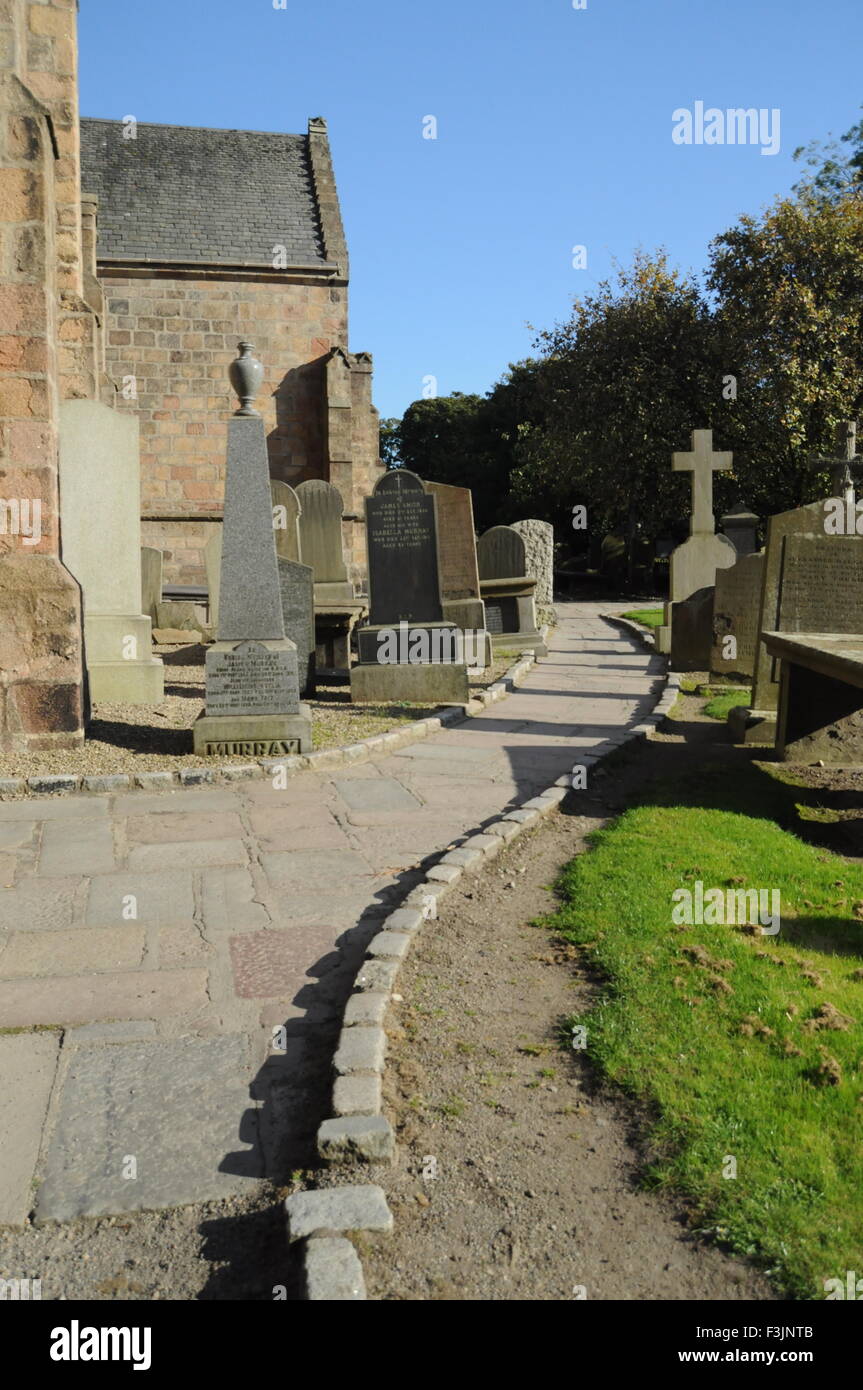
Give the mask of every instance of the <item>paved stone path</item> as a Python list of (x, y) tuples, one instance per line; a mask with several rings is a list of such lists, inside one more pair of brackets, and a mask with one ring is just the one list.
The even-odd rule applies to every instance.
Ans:
[[(0, 802), (0, 1224), (19, 1224), (35, 1206), (36, 1220), (57, 1220), (209, 1200), (247, 1190), (255, 1178), (283, 1179), (291, 1168), (311, 1162), (311, 1140), (327, 1109), (330, 1059), (345, 996), (379, 919), (420, 879), (419, 865), (553, 782), (607, 738), (616, 739), (654, 705), (664, 663), (600, 617), (598, 604), (563, 604), (549, 655), (532, 670), (520, 690), (475, 718), (372, 762), (329, 773), (302, 773), (278, 791), (268, 779), (212, 789)], [(272, 1051), (273, 1029), (284, 1026), (285, 1051)]]

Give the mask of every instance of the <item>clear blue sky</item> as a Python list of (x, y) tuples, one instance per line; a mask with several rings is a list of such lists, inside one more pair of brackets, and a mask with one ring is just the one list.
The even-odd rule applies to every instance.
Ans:
[[(375, 354), (375, 401), (384, 416), (398, 415), (421, 394), (425, 376), (436, 376), (439, 391), (485, 392), (512, 362), (530, 354), (533, 331), (567, 316), (573, 294), (591, 289), (637, 249), (664, 245), (677, 265), (702, 271), (711, 237), (788, 189), (796, 177), (795, 146), (847, 130), (861, 115), (862, 0), (589, 0), (581, 11), (568, 0), (291, 0), (283, 11), (267, 0), (80, 0), (81, 114), (193, 125), (303, 132), (309, 115), (327, 117), (351, 258), (351, 349)], [(757, 146), (677, 145), (671, 140), (673, 111), (704, 106), (781, 109), (781, 151), (765, 157)], [(572, 269), (572, 246), (587, 246), (587, 270)], [(423, 117), (437, 118), (438, 140), (423, 139)]]

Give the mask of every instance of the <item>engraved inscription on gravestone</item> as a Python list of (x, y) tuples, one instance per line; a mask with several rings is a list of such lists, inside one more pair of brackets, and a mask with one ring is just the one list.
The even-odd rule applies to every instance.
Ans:
[[(443, 615), (440, 597), (435, 516), (435, 499), (424, 492), (421, 481), (407, 475), (399, 480), (399, 488), (377, 486), (374, 495), (366, 500), (366, 516), (372, 625), (397, 625), (399, 621), (418, 622), (440, 621)], [(408, 478), (417, 484), (410, 486)], [(380, 482), (390, 481), (389, 476)]]
[(293, 652), (273, 650), (251, 640), (240, 644), (231, 650), (211, 650), (206, 654), (207, 680), (207, 715), (236, 715), (277, 714), (296, 707), (299, 698), (296, 662), (289, 659)]
[[(863, 598), (863, 537), (818, 537), (790, 535), (785, 540), (779, 600), (779, 630), (794, 633), (824, 633), (852, 634), (859, 631)], [(778, 679), (779, 662), (774, 661), (772, 679)]]

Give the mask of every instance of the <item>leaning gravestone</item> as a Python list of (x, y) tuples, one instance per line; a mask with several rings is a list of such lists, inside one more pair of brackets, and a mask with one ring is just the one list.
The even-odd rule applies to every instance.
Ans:
[(311, 479), (298, 484), (296, 494), (301, 508), (299, 518), (299, 559), (312, 569), (314, 579), (315, 655), (317, 674), (328, 673), (346, 677), (350, 670), (350, 638), (355, 625), (367, 606), (355, 597), (344, 560), (342, 524), (343, 500), (339, 491), (325, 480)]
[(734, 566), (717, 571), (713, 609), (713, 627), (710, 666), (711, 677), (732, 683), (750, 684), (753, 678), (759, 634), (758, 629), (765, 557), (763, 553), (742, 554)]
[[(359, 664), (351, 670), (352, 699), (359, 702), (403, 700), (422, 703), (467, 703), (469, 696), (466, 664), (459, 658), (456, 624), (444, 620), (439, 575), (436, 500), (416, 475), (402, 468), (383, 474), (365, 504), (370, 603), (369, 625), (358, 629)], [(398, 657), (393, 661), (391, 636), (398, 635)]]
[(454, 623), (463, 631), (475, 634), (473, 641), (479, 664), (486, 666), (491, 663), (491, 642), (486, 632), (485, 609), (481, 598), (474, 527), (472, 500), (470, 489), (434, 482), (425, 482), (425, 489), (436, 499), (440, 584), (444, 619)]
[(514, 647), (520, 650), (533, 649), (538, 656), (547, 655), (547, 648), (537, 625), (535, 606), (536, 578), (528, 574), (524, 541), (521, 535), (510, 526), (496, 526), (486, 531), (476, 544), (482, 594), (485, 602), (487, 626), (495, 649)]
[(549, 523), (534, 518), (513, 523), (513, 529), (521, 535), (525, 543), (526, 563), (526, 572), (536, 579), (535, 603), (538, 623), (542, 625), (553, 624), (556, 617), (553, 605), (554, 527)]
[(729, 452), (713, 452), (711, 430), (694, 430), (692, 434), (692, 450), (675, 452), (672, 457), (672, 470), (692, 472), (692, 507), (689, 538), (671, 553), (669, 571), (669, 598), (665, 610), (665, 622), (656, 631), (657, 650), (671, 654), (673, 658), (672, 635), (675, 605), (689, 598), (699, 590), (714, 587), (716, 570), (732, 566), (737, 558), (737, 552), (729, 539), (716, 533), (713, 509), (713, 472), (731, 469), (734, 456)]
[(251, 407), (263, 374), (261, 365), (251, 355), (252, 344), (240, 343), (241, 356), (231, 366), (231, 382), (243, 402), (229, 423), (217, 642), (206, 651), (206, 707), (194, 728), (194, 752), (207, 755), (275, 756), (311, 751), (311, 721), (308, 707), (299, 703), (297, 646), (286, 638), (274, 537), (267, 448), (263, 418)]
[(63, 402), (60, 409), (61, 530), (63, 563), (82, 587), (85, 649), (90, 698), (95, 701), (141, 704), (160, 703), (164, 696), (163, 662), (153, 656), (151, 616), (142, 612), (139, 429), (137, 417), (90, 400), (72, 399)]

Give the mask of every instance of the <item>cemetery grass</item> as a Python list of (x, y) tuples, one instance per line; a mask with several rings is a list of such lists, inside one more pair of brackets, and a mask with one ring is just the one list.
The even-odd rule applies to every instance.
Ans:
[(725, 721), (731, 709), (740, 706), (748, 706), (751, 701), (751, 691), (732, 690), (716, 695), (705, 704), (703, 713), (714, 720)]
[(620, 615), (629, 620), (640, 624), (645, 627), (652, 629), (662, 625), (664, 615), (662, 608), (652, 608), (650, 609), (639, 609), (626, 612)]
[[(578, 949), (606, 983), (592, 1008), (568, 1021), (587, 1027), (588, 1056), (607, 1078), (655, 1113), (643, 1182), (685, 1195), (693, 1227), (737, 1252), (757, 1259), (792, 1297), (823, 1298), (824, 1280), (858, 1267), (863, 1246), (863, 1190), (860, 1155), (863, 1120), (863, 1051), (859, 1024), (863, 1003), (863, 866), (804, 841), (783, 826), (800, 816), (794, 784), (772, 777), (767, 765), (742, 760), (731, 776), (727, 767), (697, 769), (687, 781), (652, 789), (649, 797), (591, 836), (591, 849), (568, 864), (558, 884), (565, 903), (546, 923)], [(673, 926), (671, 893), (700, 879), (707, 887), (775, 888), (781, 891), (781, 929), (776, 937), (729, 925)]]
[[(824, 1299), (824, 1280), (859, 1268), (863, 1238), (859, 1150), (863, 1084), (858, 1020), (863, 1006), (863, 803), (863, 772), (772, 764), (766, 750), (733, 747), (726, 728), (703, 715), (703, 695), (680, 698), (676, 716), (645, 743), (607, 758), (560, 810), (447, 895), (433, 929), (425, 928), (404, 965), (387, 1022), (389, 1049), (384, 1098), (399, 1141), (399, 1163), (373, 1172), (395, 1212), (395, 1235), (363, 1252), (370, 1297), (382, 1299), (566, 1300), (583, 1284), (590, 1299)], [(670, 891), (697, 879), (717, 885), (746, 880), (783, 891), (779, 938), (720, 927), (674, 928)], [(314, 1184), (369, 1180), (367, 1168), (313, 1175)], [(587, 1050), (571, 1047), (576, 1024), (587, 1027)], [(737, 1179), (723, 1178), (729, 1155), (737, 1161)], [(424, 1176), (429, 1155), (437, 1162), (433, 1182)]]

